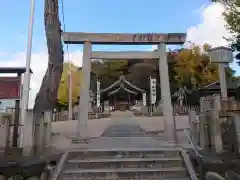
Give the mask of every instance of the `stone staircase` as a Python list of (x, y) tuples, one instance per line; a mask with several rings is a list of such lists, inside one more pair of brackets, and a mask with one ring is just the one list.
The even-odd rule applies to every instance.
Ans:
[(151, 133), (146, 132), (135, 120), (127, 118), (132, 116), (131, 113), (119, 112), (115, 112), (111, 121), (112, 122), (99, 138), (89, 139), (83, 142), (82, 139), (77, 137), (74, 141), (74, 148), (62, 155), (61, 159), (51, 179), (52, 180), (98, 180), (156, 180), (164, 179), (171, 180), (197, 180), (196, 174), (195, 174), (188, 157), (185, 151), (177, 145), (168, 141), (168, 138), (159, 132)]
[(69, 152), (65, 159), (57, 177), (54, 179), (65, 180), (72, 180), (76, 179), (89, 180), (95, 179), (96, 180), (116, 179), (123, 180), (133, 180), (138, 179), (145, 180), (156, 180), (160, 179), (179, 180), (186, 180), (190, 179), (189, 177), (187, 168), (185, 167), (185, 163), (182, 156), (181, 149), (174, 147), (164, 147), (162, 148), (131, 148), (101, 149), (80, 149)]

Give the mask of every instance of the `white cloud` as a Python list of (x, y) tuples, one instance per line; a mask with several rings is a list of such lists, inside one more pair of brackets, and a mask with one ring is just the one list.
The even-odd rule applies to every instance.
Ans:
[(201, 22), (188, 28), (187, 33), (187, 41), (191, 41), (197, 44), (203, 45), (205, 43), (211, 44), (214, 48), (216, 46), (227, 45), (227, 41), (222, 37), (230, 37), (230, 35), (228, 31), (225, 26), (226, 25), (225, 21), (222, 16), (223, 10), (224, 12), (224, 8), (221, 4), (215, 3), (214, 3), (207, 6), (203, 6), (195, 13), (199, 13), (201, 18)]
[[(38, 53), (32, 53), (31, 64), (31, 68), (33, 72), (31, 76), (31, 88), (29, 98), (29, 108), (33, 107), (36, 94), (38, 91), (42, 81), (42, 79), (44, 75), (47, 68), (48, 58), (47, 53), (45, 52), (40, 52)], [(1, 59), (0, 63), (0, 67), (24, 67), (25, 65), (26, 57), (26, 53), (22, 52), (20, 52), (8, 57), (4, 56), (7, 58), (5, 59)], [(67, 59), (78, 66), (81, 66), (82, 62), (82, 52), (72, 52), (70, 53), (69, 54), (69, 59), (67, 54), (65, 54), (65, 59)], [(9, 76), (9, 74), (1, 74), (1, 76)]]
[[(224, 6), (218, 3), (213, 3), (209, 5), (203, 5), (199, 8), (195, 10), (192, 11), (193, 15), (196, 15), (200, 17), (200, 23), (190, 26), (187, 30), (187, 40), (185, 41), (190, 41), (197, 44), (202, 45), (206, 43), (210, 44), (214, 47), (219, 46), (224, 46), (228, 44), (226, 40), (222, 37), (230, 37), (230, 33), (228, 31), (225, 26), (226, 25), (225, 21), (222, 16), (223, 11), (224, 13)], [(152, 49), (156, 49), (157, 47), (158, 46), (154, 45), (153, 44)], [(186, 42), (185, 46), (188, 46), (188, 43)]]
[[(226, 23), (223, 17), (222, 18), (222, 14), (224, 11), (224, 6), (218, 3), (214, 3), (209, 5), (208, 6), (204, 5), (196, 11), (193, 13), (199, 13), (201, 18), (201, 22), (198, 24), (191, 26), (187, 31), (187, 41), (189, 41), (202, 45), (205, 43), (207, 43), (213, 46), (213, 47), (220, 46), (227, 46), (228, 42), (223, 38), (226, 37), (231, 37), (231, 35), (228, 31), (226, 27)], [(236, 75), (240, 74), (239, 70), (239, 66), (234, 62), (229, 65), (235, 70), (236, 70)]]

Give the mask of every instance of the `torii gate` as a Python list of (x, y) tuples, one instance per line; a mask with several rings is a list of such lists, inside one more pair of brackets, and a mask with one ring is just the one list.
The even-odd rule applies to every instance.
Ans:
[[(167, 57), (166, 44), (184, 44), (186, 40), (186, 33), (144, 33), (146, 34), (139, 33), (135, 34), (107, 33), (94, 33), (72, 32), (63, 32), (63, 41), (67, 44), (83, 44), (83, 53), (82, 70), (84, 79), (81, 83), (80, 99), (80, 103), (79, 107), (80, 111), (80, 115), (78, 121), (78, 133), (81, 138), (85, 138), (86, 134), (88, 117), (88, 95), (89, 93), (90, 79), (91, 59), (125, 60), (134, 59), (159, 59), (159, 70), (161, 89), (161, 96), (163, 104), (164, 125), (164, 129), (166, 134), (170, 141), (174, 141), (174, 129), (175, 129), (174, 125), (173, 108), (171, 103), (171, 99), (169, 77)], [(134, 51), (120, 52), (106, 52), (100, 51), (92, 52), (92, 44), (108, 44), (115, 45), (113, 44), (124, 45), (158, 45), (158, 50), (153, 52)]]

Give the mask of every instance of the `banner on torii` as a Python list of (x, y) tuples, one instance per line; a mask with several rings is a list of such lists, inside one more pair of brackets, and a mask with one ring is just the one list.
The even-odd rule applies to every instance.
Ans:
[(147, 105), (146, 98), (146, 93), (142, 93), (142, 97), (143, 105), (146, 106)]
[(156, 78), (151, 78), (150, 76), (150, 98), (151, 104), (155, 104), (156, 102)]
[(97, 96), (96, 94), (97, 107), (100, 107), (100, 82), (101, 81), (97, 80)]

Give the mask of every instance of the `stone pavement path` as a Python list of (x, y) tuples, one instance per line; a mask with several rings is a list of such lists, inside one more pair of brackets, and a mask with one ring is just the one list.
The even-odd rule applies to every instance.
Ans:
[(163, 147), (163, 144), (167, 145), (166, 141), (157, 140), (147, 135), (146, 133), (134, 119), (130, 118), (134, 116), (131, 112), (127, 111), (117, 111), (112, 114), (109, 127), (105, 130), (101, 137), (96, 139), (90, 140), (89, 144), (88, 144), (87, 148), (158, 148)]
[(108, 127), (104, 132), (102, 135), (104, 137), (142, 137), (146, 136), (146, 134), (145, 132), (137, 122), (129, 118), (135, 116), (129, 111), (117, 111), (112, 114), (111, 119), (110, 125)]

